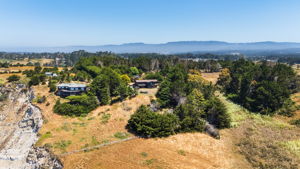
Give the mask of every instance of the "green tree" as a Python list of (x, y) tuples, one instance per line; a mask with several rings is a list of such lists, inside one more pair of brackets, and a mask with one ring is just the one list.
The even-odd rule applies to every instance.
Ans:
[(218, 98), (214, 97), (211, 97), (206, 104), (205, 117), (207, 121), (211, 124), (212, 124), (218, 128), (226, 128), (230, 127), (230, 124), (231, 120), (229, 115), (225, 106)]
[(153, 112), (147, 107), (143, 105), (131, 116), (131, 117), (128, 122), (127, 127), (128, 129), (136, 134), (140, 135), (144, 137), (165, 137), (174, 134), (178, 127), (178, 118), (173, 114), (160, 114)]
[(123, 81), (117, 89), (121, 100), (122, 100), (126, 99), (129, 95), (129, 86), (124, 82)]
[(138, 75), (139, 74), (139, 70), (135, 67), (130, 67), (130, 74), (133, 75)]
[(121, 75), (121, 80), (127, 84), (129, 84), (131, 81), (130, 77), (126, 74), (122, 74), (124, 75)]
[(40, 79), (38, 75), (33, 75), (35, 76), (32, 76), (29, 82), (29, 86), (39, 85), (40, 81)]
[(98, 99), (101, 105), (105, 105), (110, 104), (111, 100), (110, 94), (109, 77), (105, 75), (98, 75), (93, 81), (90, 86), (91, 87), (91, 91)]
[(117, 96), (118, 94), (118, 90), (116, 89), (120, 86), (121, 82), (121, 76), (116, 72), (112, 69), (111, 68), (104, 67), (101, 71), (101, 75), (105, 75), (107, 77), (106, 80), (108, 82), (110, 94), (112, 96)]
[(7, 80), (9, 82), (19, 81), (21, 77), (17, 75), (12, 75), (8, 77)]
[(156, 95), (157, 99), (158, 97), (158, 102), (160, 103), (161, 107), (169, 107), (174, 104), (175, 101), (174, 100), (172, 97), (171, 86), (171, 82), (167, 80), (164, 80), (161, 84), (159, 89)]
[(202, 94), (198, 89), (194, 89), (188, 96), (187, 99), (186, 104), (178, 106), (175, 110), (175, 114), (179, 117), (180, 121), (180, 131), (184, 132), (199, 131), (201, 131), (200, 132), (204, 130), (205, 120), (203, 118), (205, 114), (205, 110), (206, 106), (205, 100)]

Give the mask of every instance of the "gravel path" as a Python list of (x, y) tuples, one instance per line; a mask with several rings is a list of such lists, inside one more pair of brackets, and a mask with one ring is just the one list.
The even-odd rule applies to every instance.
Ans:
[(95, 146), (88, 147), (77, 150), (72, 151), (60, 154), (59, 156), (64, 156), (72, 154), (81, 152), (86, 151), (88, 151), (102, 147), (111, 145), (119, 143), (124, 142), (131, 140), (137, 139), (139, 137), (130, 137), (125, 139), (110, 142), (108, 143), (99, 144)]

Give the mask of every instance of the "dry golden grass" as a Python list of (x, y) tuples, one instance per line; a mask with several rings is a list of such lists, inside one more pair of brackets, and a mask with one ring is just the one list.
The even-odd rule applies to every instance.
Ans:
[(217, 82), (220, 72), (216, 72), (212, 73), (201, 73), (203, 78), (208, 81), (212, 82), (214, 84)]
[[(18, 67), (14, 67), (4, 68), (0, 68), (0, 72), (7, 72), (12, 73), (21, 71), (30, 70), (34, 70), (35, 67), (33, 66), (22, 66)], [(62, 67), (58, 67), (58, 70), (61, 71), (65, 68)], [(53, 68), (51, 67), (42, 67), (45, 68)]]
[(0, 82), (3, 83), (7, 82), (7, 78), (12, 75), (17, 75), (22, 77), (24, 76), (20, 73), (9, 73), (7, 74), (0, 74)]
[[(58, 97), (52, 94), (48, 94), (48, 88), (45, 86), (38, 86), (34, 87), (36, 95), (47, 96), (47, 100), (46, 103), (37, 105), (42, 109), (45, 123), (40, 131), (42, 135), (50, 131), (52, 136), (39, 143), (41, 145), (48, 143), (53, 144), (62, 140), (71, 140), (72, 144), (67, 147), (65, 151), (69, 151), (76, 150), (82, 148), (88, 144), (88, 146), (91, 146), (93, 141), (101, 143), (102, 142), (116, 140), (114, 134), (118, 132), (126, 132), (125, 127), (130, 116), (140, 105), (145, 104), (149, 104), (151, 99), (146, 95), (140, 95), (130, 100), (127, 100), (121, 103), (117, 103), (112, 105), (99, 107), (88, 115), (87, 117), (66, 117), (58, 115), (53, 112), (53, 107)], [(58, 154), (62, 153), (61, 149), (54, 149), (54, 153)], [(110, 116), (108, 120), (105, 120), (103, 116), (108, 114)], [(46, 106), (48, 101), (50, 105)]]
[(47, 58), (39, 59), (30, 59), (26, 58), (22, 60), (15, 60), (11, 61), (11, 64), (16, 64), (20, 63), (18, 64), (23, 64), (25, 65), (30, 62), (33, 63), (40, 63), (42, 65), (48, 63), (50, 63), (54, 61), (54, 59), (45, 59)]
[(238, 154), (234, 153), (231, 146), (228, 146), (229, 142), (225, 139), (217, 140), (207, 136), (207, 135), (200, 133), (187, 133), (185, 134), (179, 134), (167, 138), (157, 139), (138, 139), (113, 145), (89, 152), (83, 152), (78, 154), (74, 154), (63, 158), (64, 163), (66, 168), (143, 168), (168, 168), (189, 169), (193, 168), (197, 169), (216, 168), (250, 168), (245, 161)]

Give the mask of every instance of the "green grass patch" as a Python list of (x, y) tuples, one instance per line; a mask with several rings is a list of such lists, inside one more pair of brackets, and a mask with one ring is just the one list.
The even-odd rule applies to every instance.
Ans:
[(144, 161), (144, 164), (149, 166), (150, 165), (151, 165), (158, 160), (156, 159), (152, 158), (154, 159), (149, 159)]
[(65, 122), (61, 128), (61, 130), (63, 130), (67, 132), (71, 130), (72, 130), (72, 129), (69, 123)]
[(90, 120), (88, 121), (95, 119), (95, 117), (90, 117), (86, 120)]
[(241, 106), (236, 104), (229, 100), (224, 96), (221, 94), (220, 93), (219, 98), (225, 105), (227, 109), (227, 113), (228, 113), (231, 119), (231, 123), (230, 126), (233, 127), (237, 127), (240, 123), (241, 122), (247, 119), (247, 115), (248, 113), (246, 109)]
[(143, 157), (147, 157), (148, 155), (148, 153), (144, 152), (142, 152), (141, 155)]
[(289, 151), (296, 155), (296, 156), (300, 157), (300, 140), (292, 140), (294, 141), (290, 141), (280, 142), (279, 144)]
[(87, 124), (83, 122), (73, 122), (71, 123), (75, 126), (83, 127), (87, 126)]
[(128, 133), (124, 132), (118, 132), (114, 134), (114, 137), (120, 139), (125, 139), (130, 135)]
[(110, 140), (104, 140), (100, 143), (105, 144), (106, 144), (110, 142)]
[(219, 96), (220, 100), (224, 103), (227, 109), (227, 113), (228, 113), (231, 119), (231, 123), (230, 125), (231, 127), (235, 127), (239, 126), (240, 123), (248, 119), (251, 119), (255, 121), (256, 123), (264, 125), (282, 129), (283, 128), (288, 128), (292, 127), (290, 124), (277, 120), (271, 117), (272, 116), (263, 115), (256, 113), (249, 112), (248, 110), (241, 106), (237, 104), (236, 104), (229, 100), (224, 96), (220, 94)]
[(109, 119), (111, 118), (111, 114), (107, 113), (104, 113), (101, 117), (101, 123), (104, 124), (108, 123)]
[(37, 146), (40, 146), (43, 142), (45, 140), (48, 138), (52, 137), (52, 133), (49, 131), (44, 134), (42, 134), (39, 138), (39, 139), (36, 143)]
[(289, 124), (275, 119), (270, 116), (258, 114), (252, 113), (250, 115), (249, 113), (249, 118), (254, 120), (256, 123), (261, 124), (265, 126), (268, 126), (280, 129), (289, 128), (290, 128), (293, 126)]
[(186, 152), (183, 150), (178, 150), (177, 153), (183, 156), (186, 156)]
[(53, 146), (55, 149), (59, 149), (63, 152), (66, 152), (66, 148), (73, 143), (69, 140), (62, 140), (58, 142), (55, 142)]
[(92, 146), (100, 144), (96, 138), (95, 136), (92, 136), (91, 144)]
[(4, 79), (0, 78), (0, 83), (1, 87), (5, 82)]
[(81, 149), (86, 148), (90, 146), (87, 142), (86, 145), (85, 143), (82, 147), (81, 145)]
[(74, 135), (78, 132), (77, 129), (72, 129), (72, 133), (73, 131), (72, 135)]

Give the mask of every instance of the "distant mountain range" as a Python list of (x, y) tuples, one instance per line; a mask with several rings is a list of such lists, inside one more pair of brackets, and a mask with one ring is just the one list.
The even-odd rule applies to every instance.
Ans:
[(219, 41), (179, 41), (177, 42), (171, 42), (159, 44), (132, 43), (117, 45), (88, 46), (76, 46), (54, 47), (32, 47), (10, 48), (1, 48), (0, 46), (0, 51), (11, 52), (70, 52), (80, 50), (85, 50), (89, 52), (106, 51), (110, 51), (116, 53), (160, 53), (164, 54), (187, 53), (218, 53), (222, 54), (229, 53), (241, 53), (245, 54), (266, 53), (300, 53), (300, 43), (288, 42), (272, 42), (268, 41), (264, 42), (240, 43), (231, 43)]

